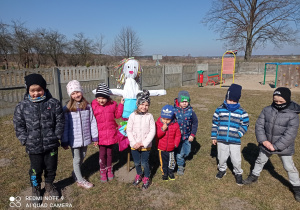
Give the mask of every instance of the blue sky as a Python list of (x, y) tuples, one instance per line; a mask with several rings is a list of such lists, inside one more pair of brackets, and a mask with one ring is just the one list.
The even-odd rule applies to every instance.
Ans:
[[(221, 56), (225, 52), (224, 43), (217, 40), (219, 36), (201, 23), (201, 21), (211, 6), (211, 0), (152, 0), (148, 1), (136, 0), (0, 0), (0, 20), (5, 23), (9, 23), (13, 20), (24, 22), (26, 27), (33, 30), (39, 28), (54, 29), (67, 36), (68, 40), (74, 38), (74, 34), (83, 32), (85, 36), (94, 39), (102, 34), (106, 45), (103, 52), (108, 54), (114, 39), (120, 32), (123, 27), (130, 27), (135, 31), (142, 42), (142, 54), (146, 55), (159, 54), (171, 56), (186, 56), (190, 54), (193, 56)], [(272, 54), (276, 55), (295, 54), (300, 54), (300, 47), (291, 46), (287, 46), (281, 49), (276, 49), (272, 46), (267, 46), (267, 49), (258, 49), (254, 50), (253, 55), (259, 55)], [(243, 55), (242, 51), (239, 55)]]

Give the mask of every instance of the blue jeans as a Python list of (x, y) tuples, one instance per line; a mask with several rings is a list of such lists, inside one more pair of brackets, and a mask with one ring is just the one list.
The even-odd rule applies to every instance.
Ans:
[(181, 141), (177, 149), (176, 154), (177, 152), (176, 157), (177, 165), (180, 166), (184, 167), (185, 163), (185, 159), (189, 154), (191, 151), (191, 142), (188, 141), (188, 140), (185, 140)]
[(144, 170), (144, 176), (149, 178), (150, 177), (150, 173), (149, 160), (150, 151), (145, 151), (131, 150), (131, 152), (134, 162), (136, 170), (138, 175), (142, 175), (143, 173), (141, 166), (143, 166)]

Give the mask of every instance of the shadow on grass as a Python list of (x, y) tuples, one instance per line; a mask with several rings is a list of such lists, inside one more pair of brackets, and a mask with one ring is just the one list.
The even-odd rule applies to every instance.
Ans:
[[(257, 159), (259, 152), (259, 148), (256, 144), (250, 143), (248, 143), (246, 147), (243, 148), (242, 153), (244, 157), (244, 158), (250, 165), (250, 171), (252, 171), (254, 167), (256, 159)], [(291, 190), (291, 186), (288, 180), (285, 179), (282, 175), (278, 174), (275, 170), (275, 168), (269, 159), (265, 165), (263, 169), (263, 170), (267, 170), (274, 178), (280, 181), (283, 185), (287, 187)]]
[(199, 151), (201, 147), (201, 146), (197, 141), (196, 136), (193, 141), (191, 143), (191, 150), (190, 154), (186, 157), (186, 160), (190, 160), (189, 161), (193, 159), (193, 156), (197, 154)]

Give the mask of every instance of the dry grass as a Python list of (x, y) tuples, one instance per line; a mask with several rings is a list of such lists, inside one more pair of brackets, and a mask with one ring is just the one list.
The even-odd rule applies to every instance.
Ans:
[[(258, 182), (250, 186), (237, 186), (230, 166), (226, 175), (222, 180), (216, 180), (215, 175), (217, 171), (216, 156), (216, 148), (212, 147), (210, 139), (211, 121), (214, 110), (222, 103), (226, 92), (226, 88), (200, 88), (194, 87), (175, 88), (167, 90), (168, 96), (152, 97), (150, 111), (157, 120), (162, 106), (167, 103), (172, 104), (179, 91), (184, 89), (189, 91), (192, 99), (191, 103), (199, 119), (199, 126), (197, 136), (197, 141), (193, 145), (192, 155), (187, 162), (185, 175), (172, 182), (162, 182), (161, 173), (157, 163), (157, 153), (153, 150), (151, 156), (151, 164), (153, 168), (153, 185), (146, 191), (133, 187), (130, 183), (126, 183), (116, 180), (103, 184), (99, 180), (98, 150), (90, 145), (87, 156), (83, 167), (84, 175), (95, 184), (94, 188), (87, 190), (80, 189), (71, 181), (70, 174), (72, 170), (72, 161), (70, 149), (66, 151), (60, 148), (59, 153), (59, 161), (56, 180), (58, 181), (57, 186), (64, 189), (62, 194), (67, 197), (65, 202), (71, 203), (74, 209), (177, 209), (299, 209), (299, 203), (294, 200), (293, 194), (289, 188), (288, 178), (280, 160), (277, 156), (272, 156), (271, 160), (267, 163)], [(29, 187), (29, 178), (28, 174), (29, 162), (27, 155), (15, 136), (12, 123), (12, 115), (0, 119), (1, 132), (0, 137), (0, 159), (8, 159), (12, 162), (0, 169), (0, 183), (1, 187), (0, 198), (0, 209), (8, 208), (10, 196), (19, 196)], [(242, 166), (245, 178), (254, 164), (258, 151), (254, 130), (255, 121), (263, 108), (271, 103), (271, 92), (243, 90), (241, 102), (243, 108), (247, 110), (250, 116), (250, 126), (248, 132), (242, 139)], [(119, 153), (116, 146), (114, 160), (115, 168), (124, 167), (126, 163), (126, 153)], [(294, 159), (296, 165), (300, 170), (300, 161), (299, 144), (300, 136), (299, 133), (296, 142), (296, 152)], [(299, 102), (300, 93), (293, 93), (293, 99)]]

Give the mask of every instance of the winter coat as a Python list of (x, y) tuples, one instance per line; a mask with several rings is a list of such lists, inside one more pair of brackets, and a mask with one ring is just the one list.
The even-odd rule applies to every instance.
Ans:
[(73, 148), (76, 148), (85, 146), (89, 145), (93, 140), (94, 142), (98, 141), (98, 131), (96, 119), (95, 119), (91, 105), (88, 104), (85, 110), (82, 110), (74, 112), (70, 112), (68, 111), (66, 106), (64, 107), (65, 119), (65, 124), (64, 133), (62, 139), (62, 143), (61, 141), (62, 146), (69, 146)]
[(161, 118), (160, 116), (156, 122), (156, 141), (157, 147), (159, 150), (166, 151), (171, 152), (169, 151), (174, 151), (174, 149), (178, 147), (181, 139), (181, 135), (180, 128), (178, 124), (175, 119), (170, 122), (166, 131), (163, 131), (162, 129), (163, 123), (161, 122)]
[(189, 136), (195, 136), (197, 131), (198, 125), (198, 120), (197, 116), (190, 105), (190, 104), (185, 108), (184, 109), (180, 107), (177, 98), (174, 101), (174, 107), (176, 119), (180, 127), (181, 133), (181, 140), (188, 140)]
[(235, 144), (241, 144), (241, 142), (240, 138), (247, 132), (249, 124), (249, 119), (248, 114), (244, 109), (240, 107), (233, 111), (229, 111), (226, 106), (224, 103), (216, 109), (213, 118), (212, 122), (211, 139), (214, 140), (214, 139), (220, 142)]
[(114, 118), (118, 119), (122, 116), (123, 108), (124, 108), (123, 104), (116, 105), (118, 104), (116, 102), (112, 100), (108, 100), (106, 104), (102, 107), (95, 98), (92, 102), (92, 106), (95, 118), (96, 118), (97, 123), (99, 140), (98, 144), (101, 145), (112, 145), (118, 142), (117, 137), (116, 139), (117, 131), (117, 126), (118, 126)]
[[(265, 107), (262, 111), (257, 120), (255, 128), (256, 137), (261, 149), (263, 149), (266, 153), (271, 154), (277, 154), (290, 156), (294, 154), (294, 144), (297, 134), (299, 126), (299, 118), (298, 114), (300, 113), (300, 106), (292, 101), (289, 106), (285, 109), (279, 111), (272, 106)], [(275, 151), (272, 152), (263, 146), (263, 142), (267, 140), (274, 146)]]
[(13, 120), (14, 126), (16, 133), (17, 138), (20, 140), (21, 144), (26, 146), (26, 152), (29, 154), (39, 154), (51, 150), (60, 146), (59, 140), (63, 134), (64, 126), (64, 115), (61, 104), (57, 99), (53, 98), (48, 90), (46, 90), (46, 97), (43, 101), (37, 102), (33, 102), (28, 99), (28, 94), (25, 94), (23, 101), (19, 102), (15, 109)]
[(134, 112), (129, 116), (129, 117), (126, 130), (130, 145), (133, 148), (135, 144), (141, 142), (144, 146), (144, 148), (148, 148), (152, 147), (152, 141), (155, 135), (155, 122), (153, 117), (152, 114), (148, 113), (144, 114), (138, 114)]

